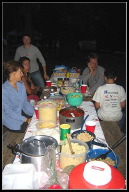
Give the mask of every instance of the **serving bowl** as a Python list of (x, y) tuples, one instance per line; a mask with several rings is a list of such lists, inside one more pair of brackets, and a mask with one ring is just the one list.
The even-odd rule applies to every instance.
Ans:
[[(111, 152), (107, 154), (107, 156), (105, 160), (101, 159), (98, 161), (103, 161), (108, 164), (113, 166), (113, 167), (117, 168), (118, 164), (119, 166), (120, 160), (119, 156), (115, 153), (113, 152), (115, 151), (111, 151)], [(86, 161), (88, 162), (95, 159), (97, 157), (102, 154), (106, 153), (106, 152), (110, 150), (107, 149), (90, 149), (86, 155)]]
[(96, 137), (94, 133), (84, 130), (83, 129), (80, 134), (80, 131), (81, 130), (76, 130), (78, 131), (74, 131), (71, 135), (71, 136), (73, 139), (77, 139), (82, 141), (88, 144), (89, 148), (91, 148), (94, 140)]
[(63, 95), (67, 95), (67, 94), (75, 92), (76, 88), (75, 90), (75, 87), (71, 86), (62, 86), (60, 91)]
[(81, 93), (70, 93), (66, 95), (66, 98), (69, 105), (74, 106), (78, 106), (82, 104), (83, 100), (83, 94)]

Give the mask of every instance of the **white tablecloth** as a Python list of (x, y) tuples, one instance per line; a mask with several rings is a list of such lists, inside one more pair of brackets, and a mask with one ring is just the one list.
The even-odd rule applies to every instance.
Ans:
[[(84, 115), (84, 119), (89, 113), (89, 116), (86, 121), (89, 120), (90, 120), (94, 119), (96, 123), (95, 133), (96, 137), (97, 138), (101, 141), (107, 144), (106, 139), (105, 141), (105, 137), (104, 135), (98, 118), (94, 105), (91, 101), (83, 101), (81, 105), (78, 108), (82, 109), (85, 113)], [(40, 120), (36, 119), (36, 115), (34, 114), (30, 123), (28, 127), (24, 137), (23, 140), (29, 138), (27, 137), (33, 136), (33, 133), (37, 130), (36, 125), (36, 123)], [(13, 163), (20, 163), (20, 160), (18, 155), (16, 155), (16, 157)], [(57, 127), (55, 129), (59, 130), (59, 112), (57, 115)], [(102, 147), (95, 145), (94, 144), (93, 149), (100, 148)], [(85, 130), (85, 124), (83, 127), (83, 130)], [(76, 130), (71, 130), (71, 133), (75, 131)], [(75, 129), (78, 130), (80, 129)]]

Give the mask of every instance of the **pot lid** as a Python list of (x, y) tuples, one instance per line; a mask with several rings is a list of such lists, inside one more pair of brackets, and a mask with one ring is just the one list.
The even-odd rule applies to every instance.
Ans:
[(22, 142), (20, 146), (20, 150), (24, 152), (26, 154), (30, 156), (38, 156), (45, 155), (45, 153), (47, 149), (48, 146), (51, 145), (56, 149), (56, 148), (58, 144), (56, 139), (50, 136), (43, 135), (39, 135), (37, 136), (32, 136), (26, 139)]

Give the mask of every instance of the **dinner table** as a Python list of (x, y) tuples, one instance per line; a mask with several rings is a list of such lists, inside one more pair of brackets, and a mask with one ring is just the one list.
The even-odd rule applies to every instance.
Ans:
[[(96, 137), (97, 142), (103, 143), (107, 145), (108, 145), (105, 138), (101, 125), (96, 112), (95, 108), (94, 103), (90, 101), (86, 101), (84, 100), (80, 106), (77, 107), (81, 109), (84, 111), (84, 118), (88, 115), (89, 115), (86, 121), (88, 121), (92, 120), (96, 122), (95, 132), (94, 133)], [(34, 134), (37, 130), (36, 124), (39, 122), (39, 119), (36, 118), (36, 114), (34, 112), (34, 114), (30, 122), (30, 123), (27, 128), (24, 136), (23, 141), (28, 138), (32, 136), (34, 136)], [(59, 111), (57, 111), (57, 122), (56, 127), (55, 129), (59, 131), (60, 131), (59, 126), (60, 125), (59, 118)], [(20, 163), (20, 157), (21, 156), (17, 155), (16, 156), (13, 163), (14, 164)], [(94, 149), (101, 148), (101, 146), (95, 145), (93, 145), (92, 148)], [(75, 131), (80, 130), (80, 128), (76, 129), (71, 129), (71, 134)], [(82, 128), (82, 130), (86, 130), (85, 123), (84, 124)], [(68, 107), (70, 106), (67, 102), (64, 107)], [(58, 140), (58, 145), (60, 141), (61, 140)]]

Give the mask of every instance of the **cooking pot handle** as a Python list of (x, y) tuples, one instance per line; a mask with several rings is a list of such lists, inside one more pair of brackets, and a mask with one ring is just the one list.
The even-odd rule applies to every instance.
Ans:
[(12, 146), (10, 143), (7, 147), (10, 149), (12, 149), (12, 153), (16, 155), (19, 155), (20, 152), (19, 151), (20, 144), (16, 144), (15, 146)]
[(66, 119), (66, 122), (70, 123), (74, 123), (75, 121), (75, 119)]
[(46, 148), (45, 143), (43, 141), (36, 139), (35, 138), (32, 142), (34, 146), (35, 145), (37, 147), (42, 146), (40, 145), (44, 145), (45, 149)]

